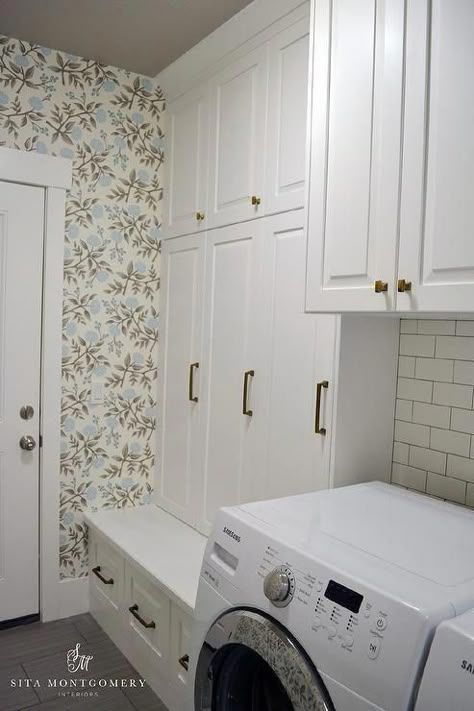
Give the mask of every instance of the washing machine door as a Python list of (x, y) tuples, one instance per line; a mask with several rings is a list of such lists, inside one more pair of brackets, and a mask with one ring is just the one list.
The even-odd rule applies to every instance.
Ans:
[(254, 610), (236, 609), (223, 614), (211, 627), (202, 646), (196, 669), (194, 696), (195, 711), (335, 711), (326, 689), (313, 664), (288, 631), (272, 619)]

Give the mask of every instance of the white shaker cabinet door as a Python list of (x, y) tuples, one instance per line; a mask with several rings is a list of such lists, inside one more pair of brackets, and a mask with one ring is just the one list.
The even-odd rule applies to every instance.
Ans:
[(411, 284), (411, 290), (398, 295), (399, 310), (450, 311), (474, 310), (474, 96), (472, 74), (474, 63), (474, 3), (470, 0), (447, 2), (443, 0), (411, 0), (407, 4), (406, 79), (400, 239), (399, 276)]
[(205, 235), (195, 235), (164, 241), (162, 248), (162, 284), (160, 305), (162, 334), (160, 350), (159, 385), (161, 411), (158, 447), (158, 463), (155, 481), (155, 502), (190, 525), (196, 522), (196, 497), (200, 488), (201, 467), (199, 435), (200, 386), (202, 365), (201, 358), (201, 342), (202, 294), (204, 279), (204, 255)]
[(261, 430), (264, 419), (262, 388), (263, 365), (259, 349), (259, 335), (262, 329), (261, 308), (262, 220), (254, 220), (246, 223), (210, 231), (207, 235), (205, 305), (203, 356), (206, 366), (202, 373), (201, 397), (203, 434), (203, 472), (202, 515), (199, 527), (202, 532), (209, 533), (216, 510), (220, 507), (258, 498), (257, 479), (261, 446)]
[(309, 54), (309, 17), (306, 17), (278, 34), (269, 43), (269, 86), (267, 132), (267, 155), (265, 163), (265, 214), (276, 213), (304, 206), (305, 196), (306, 137)]
[[(308, 195), (308, 228), (307, 311), (388, 311), (394, 308), (399, 180), (404, 10), (402, 0), (320, 0), (313, 4), (313, 33), (311, 71), (312, 92), (310, 125), (311, 135)], [(376, 291), (374, 282), (380, 282)]]
[(166, 189), (164, 193), (164, 219), (167, 238), (198, 231), (204, 229), (206, 224), (209, 121), (208, 111), (209, 107), (208, 83), (190, 91), (170, 104), (166, 109), (167, 133), (167, 152), (165, 164), (166, 174)]
[(308, 314), (304, 312), (305, 290), (304, 275), (305, 271), (306, 243), (304, 229), (304, 210), (299, 210), (265, 219), (265, 269), (262, 292), (266, 311), (264, 332), (267, 414), (264, 439), (265, 463), (262, 472), (262, 498), (268, 499), (302, 493), (329, 487), (332, 407), (335, 389), (334, 376), (335, 344), (338, 316)]
[(267, 49), (265, 45), (251, 52), (217, 74), (211, 81), (210, 125), (209, 190), (209, 226), (218, 226), (248, 220), (258, 216), (265, 209), (262, 201), (265, 147), (265, 117), (267, 86)]

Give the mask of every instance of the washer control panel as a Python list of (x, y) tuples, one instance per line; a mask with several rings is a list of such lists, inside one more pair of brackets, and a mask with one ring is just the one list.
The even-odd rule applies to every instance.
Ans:
[(264, 580), (263, 587), (265, 596), (277, 607), (283, 607), (288, 605), (293, 598), (295, 590), (295, 578), (291, 569), (286, 566), (282, 565), (275, 568), (267, 574)]

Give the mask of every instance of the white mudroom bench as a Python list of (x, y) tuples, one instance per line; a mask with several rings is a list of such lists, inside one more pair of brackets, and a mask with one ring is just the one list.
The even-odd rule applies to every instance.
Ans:
[(186, 692), (190, 634), (202, 559), (207, 539), (201, 534), (154, 504), (134, 508), (100, 512), (84, 515), (89, 528), (89, 555), (90, 611), (93, 616), (171, 711), (183, 711)]

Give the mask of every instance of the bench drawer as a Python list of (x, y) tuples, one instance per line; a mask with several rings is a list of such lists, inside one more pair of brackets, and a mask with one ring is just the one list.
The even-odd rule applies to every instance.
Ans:
[(121, 607), (124, 590), (124, 570), (125, 564), (122, 556), (100, 536), (91, 532), (89, 542), (89, 569), (90, 603), (91, 613), (115, 643), (120, 645), (122, 641), (122, 620)]
[(171, 664), (172, 682), (177, 691), (177, 695), (184, 701), (186, 697), (189, 680), (189, 659), (192, 621), (191, 617), (175, 604), (171, 605)]

